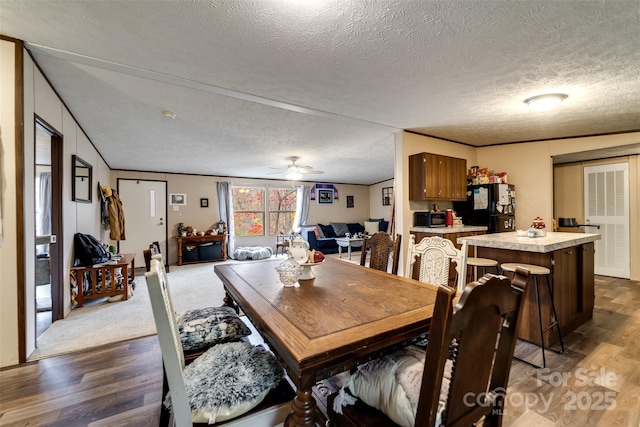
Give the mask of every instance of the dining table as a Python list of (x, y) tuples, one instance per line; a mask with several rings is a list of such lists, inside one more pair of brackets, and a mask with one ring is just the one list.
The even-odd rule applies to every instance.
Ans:
[(310, 280), (299, 280), (299, 286), (285, 287), (280, 281), (275, 267), (284, 261), (275, 260), (219, 265), (215, 266), (215, 273), (222, 281), (227, 294), (226, 303), (242, 311), (283, 365), (289, 377), (296, 387), (296, 395), (292, 403), (292, 409), (285, 422), (285, 426), (310, 426), (325, 425), (311, 389), (317, 382), (409, 344), (422, 334), (428, 331), (433, 313), (437, 290), (436, 286), (332, 258), (327, 258), (313, 267), (315, 277)]

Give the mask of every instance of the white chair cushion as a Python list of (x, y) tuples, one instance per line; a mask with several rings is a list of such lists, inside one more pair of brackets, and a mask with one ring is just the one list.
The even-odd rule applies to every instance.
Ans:
[[(345, 386), (350, 390), (352, 395), (358, 398), (368, 405), (381, 411), (397, 424), (404, 427), (414, 427), (425, 361), (425, 350), (415, 346), (411, 346), (392, 354), (369, 362), (358, 367), (358, 371), (351, 376)], [(452, 365), (449, 359), (445, 365), (445, 371), (440, 392), (440, 401), (436, 426), (438, 425), (445, 407), (450, 383)]]
[[(284, 377), (284, 370), (273, 354), (263, 348), (242, 342), (216, 345), (185, 367), (183, 376), (187, 395), (191, 406), (193, 422), (210, 424), (234, 418), (247, 412), (262, 402), (270, 390), (276, 387)], [(171, 408), (170, 391), (164, 401), (165, 406)]]

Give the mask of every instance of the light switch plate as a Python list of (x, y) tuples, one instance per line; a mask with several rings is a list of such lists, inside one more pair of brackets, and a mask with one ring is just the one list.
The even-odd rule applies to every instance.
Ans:
[(179, 206), (175, 205), (173, 207), (173, 211), (179, 211)]

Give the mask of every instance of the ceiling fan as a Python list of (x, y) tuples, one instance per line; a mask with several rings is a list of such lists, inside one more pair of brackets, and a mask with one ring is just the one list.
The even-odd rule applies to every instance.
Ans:
[(303, 174), (322, 174), (324, 171), (315, 170), (310, 166), (303, 166), (296, 163), (300, 158), (296, 156), (292, 156), (288, 158), (292, 163), (285, 168), (280, 168), (270, 167), (270, 169), (275, 169), (281, 172), (273, 172), (273, 174), (279, 173), (286, 172), (286, 178), (290, 180), (298, 180), (302, 178)]

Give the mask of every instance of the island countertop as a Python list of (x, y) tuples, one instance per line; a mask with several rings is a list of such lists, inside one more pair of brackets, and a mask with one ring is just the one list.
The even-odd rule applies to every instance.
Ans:
[(462, 243), (465, 241), (471, 246), (530, 252), (547, 253), (562, 249), (593, 242), (601, 238), (600, 234), (575, 233), (561, 232), (547, 232), (545, 237), (519, 237), (516, 232), (506, 232), (502, 233), (487, 234), (474, 236), (461, 237), (457, 239), (457, 243)]

